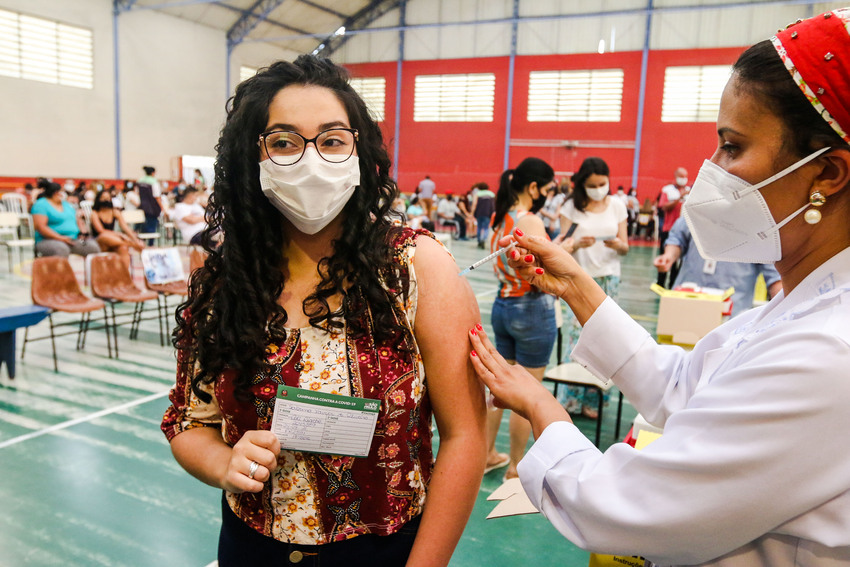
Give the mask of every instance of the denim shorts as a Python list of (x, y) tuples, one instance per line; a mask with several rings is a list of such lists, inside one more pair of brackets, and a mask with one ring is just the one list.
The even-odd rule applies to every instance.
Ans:
[(491, 321), (495, 336), (495, 342), (498, 352), (506, 359), (516, 361), (519, 365), (529, 368), (546, 367), (549, 362), (557, 334), (554, 303), (554, 297), (536, 291), (520, 297), (496, 298), (493, 304), (491, 315)]

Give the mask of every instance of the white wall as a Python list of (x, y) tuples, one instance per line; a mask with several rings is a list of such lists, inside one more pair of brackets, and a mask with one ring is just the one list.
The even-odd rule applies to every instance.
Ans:
[[(31, 176), (105, 178), (137, 178), (143, 165), (154, 165), (159, 177), (169, 177), (172, 158), (182, 154), (212, 155), (225, 114), (224, 109), (227, 93), (225, 73), (226, 47), (224, 32), (152, 11), (133, 11), (119, 16), (120, 144), (115, 143), (115, 101), (112, 1), (106, 0), (0, 0), (0, 8), (92, 29), (94, 45), (94, 89), (80, 89), (5, 77), (0, 78), (0, 176)], [(120, 147), (121, 171), (116, 171), (116, 147)]]

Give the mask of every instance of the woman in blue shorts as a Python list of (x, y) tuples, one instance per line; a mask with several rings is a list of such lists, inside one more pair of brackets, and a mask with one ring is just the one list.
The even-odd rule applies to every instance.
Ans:
[[(553, 297), (540, 291), (523, 279), (509, 266), (503, 253), (494, 264), (494, 271), (500, 283), (498, 295), (493, 304), (491, 320), (499, 353), (511, 363), (520, 365), (541, 381), (552, 352), (557, 332)], [(543, 160), (531, 157), (522, 161), (516, 169), (508, 170), (502, 174), (496, 198), (490, 249), (494, 252), (498, 247), (498, 240), (515, 229), (522, 233), (547, 237), (542, 219), (535, 214), (544, 205), (548, 191), (555, 187), (554, 170)], [(494, 410), (488, 416), (489, 450), (486, 471), (509, 465), (504, 478), (517, 477), (517, 465), (523, 456), (531, 430), (529, 422), (514, 412), (510, 417), (510, 454), (496, 453), (495, 442), (502, 416), (502, 410)]]

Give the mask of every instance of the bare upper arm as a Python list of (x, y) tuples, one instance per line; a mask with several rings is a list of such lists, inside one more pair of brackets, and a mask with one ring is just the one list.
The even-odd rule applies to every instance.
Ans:
[(425, 366), (427, 388), (441, 437), (449, 436), (453, 433), (462, 433), (464, 429), (481, 427), (484, 422), (485, 405), (481, 386), (468, 359), (469, 350), (468, 331), (481, 320), (478, 305), (468, 281), (460, 276), (457, 265), (443, 247), (429, 237), (420, 236), (416, 241), (416, 249), (413, 261), (417, 284), (417, 310), (414, 332)]

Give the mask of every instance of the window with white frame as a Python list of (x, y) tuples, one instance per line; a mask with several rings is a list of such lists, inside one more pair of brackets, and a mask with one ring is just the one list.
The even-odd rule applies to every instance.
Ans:
[(414, 108), (414, 122), (493, 122), (495, 91), (495, 75), (491, 73), (472, 74), (420, 75), (415, 77)]
[(731, 67), (727, 65), (715, 66), (668, 66), (665, 71), (661, 121), (666, 122), (714, 122), (717, 118), (721, 94), (731, 74)]
[(257, 68), (246, 66), (240, 66), (240, 82), (244, 81), (254, 76), (258, 72)]
[(528, 112), (528, 121), (533, 122), (551, 121), (556, 122), (619, 122), (621, 118), (624, 73), (622, 69), (591, 69), (589, 70), (571, 70), (531, 71), (529, 79)]
[(377, 122), (382, 122), (385, 118), (386, 80), (384, 77), (365, 77), (361, 78), (350, 78), (350, 84), (364, 101), (373, 119)]
[(91, 30), (0, 9), (0, 75), (49, 83), (88, 89), (93, 89), (93, 35)]

